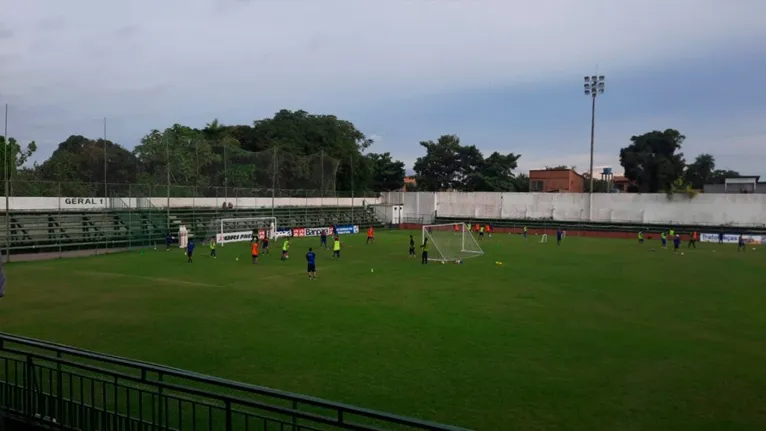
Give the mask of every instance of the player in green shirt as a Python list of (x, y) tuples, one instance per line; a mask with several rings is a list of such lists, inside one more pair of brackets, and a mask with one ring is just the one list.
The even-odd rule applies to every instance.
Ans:
[(341, 243), (341, 242), (338, 236), (335, 236), (333, 243), (333, 258), (338, 259), (340, 259)]
[(421, 264), (427, 264), (428, 262), (428, 250), (429, 246), (428, 243), (428, 239), (426, 238), (420, 248), (421, 248)]
[(638, 234), (638, 240), (639, 244), (643, 244), (644, 242), (643, 232), (641, 231), (639, 231)]
[(212, 237), (209, 244), (210, 252), (210, 256), (214, 258), (216, 258), (216, 242), (215, 237)]
[(281, 260), (283, 261), (289, 259), (288, 252), (290, 244), (289, 238), (287, 238), (283, 243)]

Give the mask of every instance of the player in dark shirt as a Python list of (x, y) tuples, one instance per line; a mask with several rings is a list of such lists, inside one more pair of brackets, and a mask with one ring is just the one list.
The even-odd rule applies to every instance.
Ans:
[(327, 249), (327, 232), (326, 230), (322, 230), (320, 237), (320, 247), (324, 249)]
[(188, 258), (186, 263), (192, 263), (192, 258), (195, 246), (194, 240), (190, 238), (187, 245), (187, 249), (186, 254)]
[(173, 241), (173, 237), (171, 236), (169, 232), (168, 232), (166, 236), (166, 251), (170, 251), (171, 246)]
[(316, 279), (316, 255), (311, 247), (309, 249), (306, 255), (307, 266), (307, 270), (308, 276), (310, 280)]
[(416, 256), (415, 251), (415, 243), (413, 235), (410, 235), (409, 244), (409, 255), (412, 259), (413, 258)]

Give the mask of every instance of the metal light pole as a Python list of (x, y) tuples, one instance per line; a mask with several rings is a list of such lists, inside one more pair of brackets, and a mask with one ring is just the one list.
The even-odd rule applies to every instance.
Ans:
[(4, 164), (3, 168), (4, 174), (5, 213), (6, 237), (6, 256), (5, 260), (6, 262), (10, 261), (10, 245), (11, 237), (9, 211), (10, 213), (9, 202), (9, 181), (10, 177), (9, 173), (8, 152), (9, 141), (8, 132), (8, 104), (5, 104), (4, 129)]
[(593, 170), (594, 160), (595, 122), (595, 116), (596, 98), (604, 93), (605, 89), (605, 75), (584, 76), (584, 94), (592, 98), (591, 121), (590, 148), (589, 190), (589, 221), (592, 220), (592, 197), (594, 185), (594, 174)]
[(104, 199), (108, 199), (107, 172), (107, 120), (105, 116), (103, 119), (103, 130), (104, 152)]

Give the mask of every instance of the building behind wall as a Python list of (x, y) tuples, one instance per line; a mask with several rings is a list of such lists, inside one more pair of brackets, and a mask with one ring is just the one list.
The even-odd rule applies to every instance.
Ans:
[(541, 170), (529, 170), (530, 192), (550, 192), (573, 193), (583, 193), (585, 190), (584, 177), (571, 169), (545, 169)]
[(742, 193), (746, 194), (751, 193), (766, 194), (766, 182), (759, 182), (761, 176), (739, 176), (741, 177), (727, 178), (724, 180), (724, 184), (705, 184), (703, 189), (705, 193), (725, 193), (729, 194), (733, 193), (737, 194)]

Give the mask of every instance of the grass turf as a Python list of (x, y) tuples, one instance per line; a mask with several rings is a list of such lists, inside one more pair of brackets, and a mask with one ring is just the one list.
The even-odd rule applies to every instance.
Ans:
[(567, 238), (561, 247), (503, 234), (482, 242), (487, 255), (458, 264), (420, 266), (419, 259), (407, 258), (407, 232), (381, 232), (375, 245), (365, 246), (363, 236), (346, 236), (342, 262), (331, 261), (328, 251), (318, 256), (319, 281), (307, 281), (303, 253), (319, 239), (293, 240), (291, 260), (282, 263), (275, 252), (256, 266), (250, 264), (247, 244), (234, 244), (218, 249), (218, 260), (209, 259), (206, 247), (198, 246), (194, 264), (187, 264), (181, 251), (152, 250), (97, 257), (8, 265), (8, 294), (0, 303), (0, 330), (372, 408), (479, 429), (764, 429), (766, 425), (766, 292), (763, 285), (766, 252), (736, 253), (734, 246), (705, 244), (678, 257), (668, 250), (649, 252), (654, 243), (639, 246), (632, 241)]

